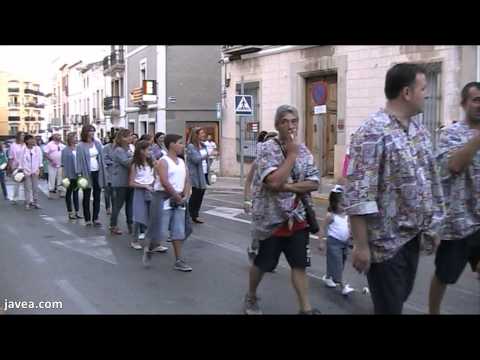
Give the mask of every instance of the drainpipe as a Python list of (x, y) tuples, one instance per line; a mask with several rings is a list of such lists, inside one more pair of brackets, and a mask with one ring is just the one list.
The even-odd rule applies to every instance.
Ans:
[(478, 44), (477, 47), (476, 64), (477, 65), (476, 72), (476, 81), (479, 82), (480, 82), (480, 47)]

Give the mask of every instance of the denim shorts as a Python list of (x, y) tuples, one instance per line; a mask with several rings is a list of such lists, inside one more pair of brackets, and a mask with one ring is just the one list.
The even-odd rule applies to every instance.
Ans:
[(162, 240), (166, 240), (169, 235), (170, 230), (170, 236), (172, 240), (185, 240), (185, 208), (178, 207), (162, 211), (161, 222), (161, 228)]

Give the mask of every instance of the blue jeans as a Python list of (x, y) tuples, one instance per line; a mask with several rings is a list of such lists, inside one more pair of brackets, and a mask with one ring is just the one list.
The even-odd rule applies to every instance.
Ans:
[(333, 237), (329, 236), (327, 238), (327, 277), (331, 277), (335, 283), (342, 283), (342, 276), (344, 269), (347, 257), (348, 251), (348, 241), (343, 242)]
[(172, 240), (185, 240), (185, 208), (178, 207), (167, 210), (163, 210), (161, 220), (161, 225), (162, 233), (161, 240), (166, 241), (170, 231), (170, 236)]

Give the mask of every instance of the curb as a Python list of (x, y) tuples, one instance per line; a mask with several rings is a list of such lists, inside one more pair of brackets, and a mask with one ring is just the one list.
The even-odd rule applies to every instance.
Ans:
[[(316, 194), (312, 194), (312, 199), (314, 204), (319, 205), (328, 205), (328, 201), (329, 194), (317, 193)], [(206, 189), (208, 190), (206, 191), (218, 192), (227, 191), (232, 192), (236, 192), (240, 194), (243, 193), (243, 188), (237, 187), (210, 187)]]
[(244, 189), (239, 187), (233, 188), (235, 187), (207, 187), (207, 192), (208, 190), (213, 191), (232, 191), (242, 193)]
[(326, 194), (312, 194), (312, 200), (314, 204), (319, 205), (328, 205), (329, 200), (328, 199), (328, 195)]

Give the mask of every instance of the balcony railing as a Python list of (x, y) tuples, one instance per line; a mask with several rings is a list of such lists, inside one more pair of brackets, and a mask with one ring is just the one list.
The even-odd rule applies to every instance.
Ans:
[(45, 108), (45, 104), (40, 104), (33, 102), (29, 101), (31, 102), (25, 102), (24, 106), (27, 107), (39, 108), (41, 109)]
[(25, 88), (24, 91), (25, 94), (30, 94), (38, 96), (44, 96), (44, 93), (43, 93), (38, 90), (31, 89), (29, 88)]
[(116, 50), (110, 54), (111, 55), (105, 57), (103, 61), (103, 66), (104, 72), (107, 72), (115, 70), (124, 70), (125, 65), (124, 58), (124, 50), (122, 49), (120, 50)]
[(8, 88), (8, 92), (18, 92), (21, 90), (18, 88)]
[(23, 119), (26, 121), (37, 121), (35, 117), (28, 116)]
[(84, 125), (88, 125), (90, 124), (89, 115), (82, 115), (81, 118), (81, 124)]
[(266, 45), (223, 45), (222, 50), (225, 55), (233, 57), (238, 57), (241, 55), (249, 54), (252, 53), (257, 52), (263, 49)]
[(120, 97), (118, 96), (110, 96), (112, 97), (108, 97), (104, 98), (104, 111), (120, 110)]
[(9, 122), (20, 121), (20, 116), (9, 116), (8, 119)]
[(38, 121), (43, 121), (46, 119), (43, 117), (38, 117)]
[(9, 102), (8, 105), (8, 107), (20, 107), (20, 103), (16, 102), (18, 103), (13, 102)]

